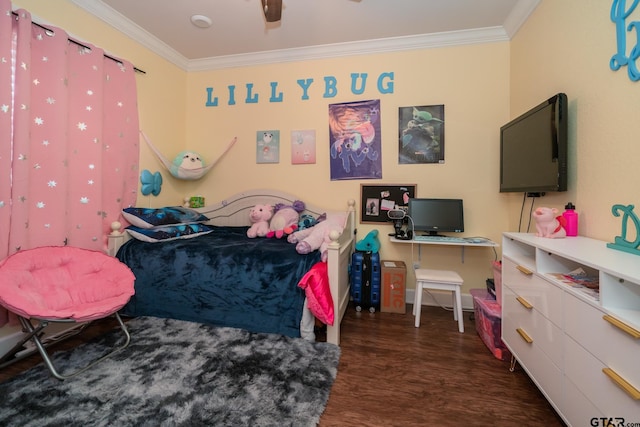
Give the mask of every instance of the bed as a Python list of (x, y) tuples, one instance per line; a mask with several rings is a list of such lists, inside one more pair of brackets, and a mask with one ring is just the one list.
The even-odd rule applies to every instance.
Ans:
[[(121, 231), (121, 224), (114, 221), (108, 243), (108, 254), (117, 257), (131, 268), (136, 276), (136, 294), (122, 311), (124, 315), (137, 316), (144, 315), (175, 318), (242, 328), (258, 332), (270, 332), (293, 336), (305, 336), (315, 319), (310, 313), (304, 291), (298, 285), (301, 278), (321, 259), (318, 250), (306, 255), (296, 254), (294, 245), (284, 239), (246, 238), (246, 231), (250, 225), (249, 209), (258, 204), (292, 204), (298, 198), (290, 194), (273, 190), (254, 190), (233, 195), (218, 203), (194, 209), (209, 219), (206, 223), (215, 227), (213, 232), (189, 239), (149, 243), (130, 238), (129, 233)], [(340, 345), (340, 324), (349, 302), (349, 265), (356, 241), (355, 216), (355, 201), (349, 200), (344, 210), (347, 214), (344, 232), (332, 234), (327, 252), (326, 273), (333, 311), (333, 324), (327, 324), (327, 342)], [(305, 200), (305, 213), (315, 217), (334, 209), (323, 209)]]

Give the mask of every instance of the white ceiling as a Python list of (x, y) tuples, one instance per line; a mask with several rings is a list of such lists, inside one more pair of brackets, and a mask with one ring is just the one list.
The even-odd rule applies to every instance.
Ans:
[[(541, 0), (283, 0), (282, 19), (276, 23), (266, 23), (262, 10), (261, 0), (71, 0), (78, 6), (101, 19), (182, 68), (190, 71), (279, 62), (463, 44), (510, 40)], [(197, 14), (207, 16), (213, 21), (210, 28), (198, 28), (191, 23), (190, 17)]]

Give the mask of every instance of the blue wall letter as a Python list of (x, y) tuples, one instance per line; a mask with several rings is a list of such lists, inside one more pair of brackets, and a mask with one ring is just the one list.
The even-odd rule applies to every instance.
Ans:
[(212, 101), (213, 87), (208, 87), (206, 88), (207, 94), (207, 100), (205, 106), (210, 107), (219, 105), (218, 104), (218, 99), (216, 96)]
[[(623, 66), (627, 66), (627, 70), (630, 80), (635, 81), (640, 80), (640, 72), (636, 65), (636, 61), (640, 56), (640, 44), (638, 41), (638, 21), (633, 21), (627, 25), (625, 21), (638, 5), (639, 0), (634, 0), (627, 10), (625, 8), (626, 4), (626, 0), (614, 0), (610, 12), (610, 17), (616, 26), (616, 33), (617, 51), (612, 57), (610, 61), (610, 67), (613, 71), (617, 71)], [(632, 49), (628, 57), (626, 53), (626, 42), (627, 32), (631, 32), (634, 29), (636, 36), (636, 44)]]
[(245, 102), (248, 103), (258, 103), (259, 97), (258, 93), (257, 95), (256, 93), (253, 97), (251, 93), (253, 88), (253, 84), (252, 83), (248, 83), (246, 84), (247, 92), (247, 96)]
[(352, 73), (351, 76), (352, 81), (351, 85), (351, 89), (352, 93), (358, 95), (363, 93), (366, 87), (366, 80), (369, 74), (365, 73), (360, 74), (362, 78), (362, 83), (360, 88), (358, 90), (356, 87), (356, 81), (359, 75), (356, 73)]
[(228, 105), (234, 105), (236, 104), (235, 97), (235, 85), (230, 85), (229, 87), (228, 85), (229, 94), (229, 98)]
[(277, 97), (276, 97), (275, 93), (276, 93), (278, 83), (276, 82), (272, 82), (270, 83), (271, 87), (271, 95), (270, 102), (282, 102), (283, 98), (283, 94), (281, 91)]
[(325, 82), (325, 92), (323, 96), (325, 98), (335, 97), (337, 94), (337, 90), (336, 86), (337, 82), (336, 78), (333, 76), (327, 76), (324, 78)]
[[(378, 89), (381, 94), (389, 93), (393, 93), (394, 91), (394, 83), (393, 85), (394, 78), (394, 74), (393, 72), (389, 72), (387, 73), (383, 73), (379, 76), (378, 81)], [(390, 81), (387, 85), (388, 86), (383, 86), (383, 82), (387, 77)]]
[(301, 99), (303, 100), (307, 100), (309, 99), (308, 92), (307, 92), (309, 87), (313, 81), (311, 78), (306, 80), (306, 81), (301, 79), (297, 80), (297, 82), (303, 90), (303, 93)]

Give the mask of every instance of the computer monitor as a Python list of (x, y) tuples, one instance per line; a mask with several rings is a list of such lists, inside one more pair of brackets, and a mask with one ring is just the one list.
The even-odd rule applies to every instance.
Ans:
[(410, 198), (408, 205), (408, 214), (410, 218), (410, 225), (415, 234), (422, 234), (437, 235), (441, 232), (464, 232), (463, 199), (413, 198)]

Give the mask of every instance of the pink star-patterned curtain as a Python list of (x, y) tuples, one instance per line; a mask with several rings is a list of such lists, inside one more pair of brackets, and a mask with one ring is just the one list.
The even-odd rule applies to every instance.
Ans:
[[(0, 0), (0, 260), (19, 250), (48, 245), (67, 245), (104, 251), (111, 222), (119, 219), (122, 208), (135, 205), (138, 180), (139, 132), (134, 67), (126, 61), (119, 62), (104, 56), (102, 49), (83, 43), (74, 43), (62, 29), (32, 23), (30, 13), (21, 9), (12, 11), (10, 0)], [(0, 327), (6, 320), (6, 315), (0, 314)]]

